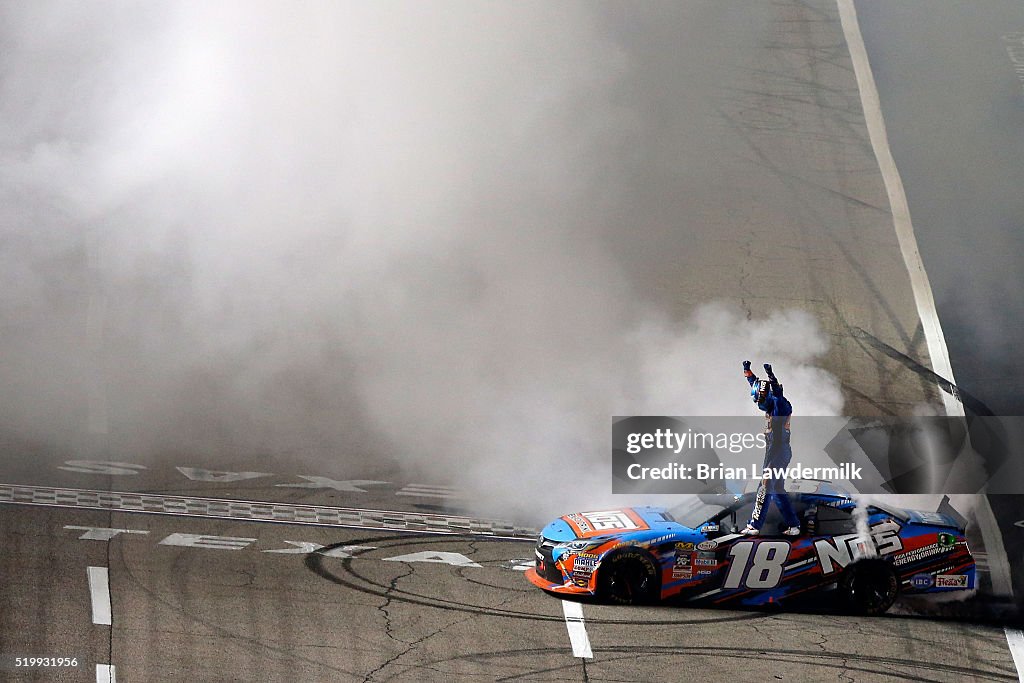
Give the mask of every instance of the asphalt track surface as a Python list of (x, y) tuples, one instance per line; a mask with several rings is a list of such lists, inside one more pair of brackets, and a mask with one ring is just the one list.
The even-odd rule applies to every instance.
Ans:
[[(63, 469), (72, 458), (8, 439), (0, 479), (14, 503), (1, 505), (0, 654), (3, 680), (72, 681), (110, 680), (109, 664), (121, 683), (135, 681), (714, 680), (873, 681), (907, 679), (930, 681), (1019, 680), (1000, 619), (951, 607), (948, 616), (921, 615), (908, 605), (883, 618), (861, 619), (824, 612), (729, 611), (672, 607), (628, 608), (583, 604), (587, 643), (572, 642), (563, 602), (529, 586), (518, 568), (532, 556), (530, 541), (462, 533), (467, 502), (440, 488), (410, 487), (385, 465), (356, 472), (292, 472), (286, 461), (213, 465), (189, 458), (108, 475)], [(708, 172), (722, 178), (718, 196), (708, 197), (706, 242), (669, 261), (653, 258), (644, 275), (653, 297), (683, 313), (699, 301), (724, 298), (755, 312), (783, 305), (808, 308), (831, 335), (830, 370), (842, 380), (850, 413), (904, 415), (920, 404), (939, 404), (935, 382), (913, 368), (930, 364), (883, 187), (865, 129), (849, 56), (833, 1), (763, 3), (756, 12), (705, 13), (704, 40), (679, 45), (679, 61), (698, 66), (706, 53), (730, 54), (729, 36), (744, 36), (733, 82), (723, 83), (712, 107), (699, 107), (687, 124), (719, 150)], [(261, 506), (221, 504), (235, 519), (205, 517), (212, 499), (347, 508), (332, 526), (268, 520)], [(163, 514), (98, 510), (114, 499), (80, 491), (147, 492)], [(78, 657), (77, 668), (15, 670), (13, 657)], [(88, 581), (88, 567), (107, 569), (109, 591)], [(311, 476), (328, 477), (335, 485), (305, 487)], [(104, 595), (109, 595), (111, 625), (102, 623)], [(749, 22), (734, 34), (720, 29), (736, 22)], [(767, 286), (759, 263), (773, 262)], [(984, 555), (983, 539), (974, 536), (971, 547)]]
[[(256, 521), (250, 508), (231, 521), (193, 516), (197, 508), (170, 514), (127, 513), (45, 505), (4, 507), (2, 571), (5, 578), (0, 623), (5, 656), (78, 657), (82, 667), (60, 671), (4, 672), (5, 680), (95, 680), (95, 663), (114, 664), (119, 681), (520, 680), (652, 680), (670, 675), (701, 680), (874, 680), (1016, 680), (1015, 669), (999, 622), (966, 618), (923, 618), (906, 607), (885, 618), (854, 618), (830, 612), (742, 611), (672, 607), (626, 608), (585, 603), (582, 608), (592, 657), (574, 657), (561, 601), (532, 588), (518, 568), (532, 556), (532, 542), (482, 535), (428, 533)], [(146, 490), (151, 500), (194, 497), (381, 509), (392, 502), (379, 524), (397, 524), (405, 512), (433, 504), (403, 501), (397, 485), (378, 484), (359, 494), (296, 489), (283, 493), (279, 483), (297, 483), (296, 477), (276, 475), (247, 480), (248, 486), (190, 479), (174, 468), (135, 475), (108, 476), (52, 470), (49, 480), (69, 488), (106, 480), (106, 490)], [(108, 569), (111, 624), (94, 623), (88, 566)], [(96, 504), (63, 497), (61, 505)]]
[(997, 415), (1024, 415), (1024, 394), (1019, 389), (1021, 378), (1016, 349), (1024, 320), (1024, 299), (1015, 290), (1016, 282), (1005, 274), (1024, 270), (1024, 233), (1021, 229), (1024, 138), (1020, 134), (1024, 113), (1024, 53), (1020, 52), (1024, 7), (1013, 0), (982, 0), (969, 6), (913, 0), (899, 3), (857, 2), (858, 15), (879, 92), (893, 151), (904, 182), (918, 240), (928, 271), (959, 387), (976, 396)]

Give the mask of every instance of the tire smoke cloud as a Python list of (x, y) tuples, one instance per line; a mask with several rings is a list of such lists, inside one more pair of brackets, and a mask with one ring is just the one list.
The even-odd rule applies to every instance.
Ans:
[[(630, 195), (674, 197), (654, 214), (677, 206), (679, 175), (650, 169), (647, 157), (674, 125), (659, 114), (667, 102), (640, 87), (669, 75), (640, 70), (637, 35), (670, 24), (681, 28), (656, 40), (685, 40), (687, 18), (699, 5), (652, 5), (632, 16), (591, 4), (183, 3), (14, 3), (0, 10), (5, 59), (0, 72), (0, 278), (2, 429), (21, 438), (78, 455), (158, 458), (197, 453), (215, 461), (280, 454), (329, 474), (355, 474), (392, 462), (413, 478), (470, 489), (485, 513), (544, 516), (609, 503), (608, 437), (611, 414), (727, 415), (752, 413), (739, 361), (773, 362), (800, 415), (840, 414), (843, 400), (836, 379), (813, 363), (827, 352), (828, 339), (808, 313), (761, 305), (757, 316), (735, 301), (708, 303), (697, 297), (667, 313), (644, 281), (648, 250), (707, 243), (699, 216), (636, 216)], [(626, 247), (633, 220), (662, 227), (648, 246)], [(700, 100), (700, 80), (678, 95)], [(693, 142), (693, 159), (713, 152)]]

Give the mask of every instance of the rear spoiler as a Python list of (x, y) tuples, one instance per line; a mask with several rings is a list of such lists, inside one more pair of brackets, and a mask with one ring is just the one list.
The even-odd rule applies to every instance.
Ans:
[(962, 532), (966, 529), (966, 521), (958, 514), (950, 514), (941, 508), (935, 512), (908, 510), (871, 503), (872, 506), (881, 511), (904, 523), (919, 524), (925, 524), (933, 526), (947, 527)]
[(903, 522), (919, 523), (951, 527), (963, 532), (966, 528), (968, 521), (951, 503), (948, 495), (944, 495), (935, 512), (930, 512), (915, 510), (909, 510), (890, 506), (873, 501), (868, 504), (879, 510)]

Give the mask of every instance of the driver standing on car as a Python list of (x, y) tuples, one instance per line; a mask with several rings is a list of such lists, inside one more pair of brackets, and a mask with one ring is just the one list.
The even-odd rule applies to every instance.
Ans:
[[(751, 363), (747, 359), (743, 364), (744, 374), (751, 388), (751, 395), (755, 404), (765, 413), (766, 423), (765, 429), (766, 449), (763, 468), (787, 468), (792, 457), (790, 441), (790, 424), (793, 406), (783, 395), (783, 388), (775, 376), (770, 364), (763, 364), (768, 380), (760, 380), (750, 369)], [(793, 509), (785, 489), (785, 477), (776, 477), (772, 471), (767, 471), (764, 475), (758, 487), (751, 519), (741, 533), (748, 536), (755, 536), (759, 534), (771, 503), (775, 502), (787, 527), (783, 533), (788, 536), (800, 535), (799, 519)]]

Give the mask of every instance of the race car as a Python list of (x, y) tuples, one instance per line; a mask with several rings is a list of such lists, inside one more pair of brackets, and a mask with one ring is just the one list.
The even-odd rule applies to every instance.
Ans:
[(792, 537), (768, 532), (781, 527), (776, 509), (757, 537), (743, 536), (737, 531), (748, 518), (756, 495), (713, 494), (696, 497), (683, 509), (673, 513), (659, 507), (639, 507), (568, 514), (546, 526), (536, 541), (536, 564), (524, 573), (533, 584), (553, 594), (596, 597), (626, 605), (673, 599), (687, 603), (725, 606), (778, 604), (832, 590), (846, 610), (865, 615), (884, 614), (900, 594), (915, 595), (974, 590), (976, 569), (962, 522), (947, 514), (867, 505), (860, 510), (848, 493), (823, 482), (808, 492), (787, 494), (802, 521), (800, 536)]

